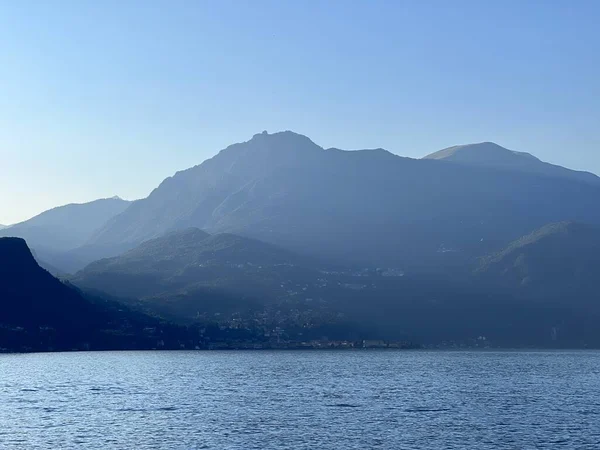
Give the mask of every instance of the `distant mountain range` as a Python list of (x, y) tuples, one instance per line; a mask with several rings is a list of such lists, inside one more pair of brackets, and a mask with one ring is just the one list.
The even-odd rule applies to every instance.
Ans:
[(33, 249), (37, 260), (55, 274), (74, 271), (102, 255), (102, 251), (97, 251), (92, 255), (81, 247), (88, 241), (95, 231), (102, 227), (108, 220), (125, 210), (132, 203), (116, 197), (103, 199), (81, 204), (71, 204), (54, 208), (44, 212), (28, 220), (0, 230), (0, 237), (19, 237), (26, 240), (27, 244)]
[[(1, 231), (0, 236), (20, 236), (27, 240), (39, 265), (78, 287), (66, 286), (41, 269), (20, 240), (4, 240), (5, 274), (0, 283), (0, 299), (24, 295), (40, 300), (46, 290), (58, 308), (49, 314), (46, 304), (30, 303), (31, 315), (56, 319), (50, 328), (67, 327), (57, 316), (76, 321), (79, 314), (99, 345), (105, 329), (121, 329), (113, 319), (121, 306), (133, 322), (143, 324), (157, 316), (180, 325), (149, 325), (178, 337), (169, 342), (204, 347), (219, 340), (256, 343), (311, 340), (381, 338), (433, 344), (449, 342), (482, 345), (580, 347), (600, 345), (597, 275), (600, 270), (600, 181), (595, 175), (554, 166), (525, 153), (513, 152), (490, 142), (452, 147), (420, 159), (403, 158), (381, 149), (354, 151), (321, 148), (307, 137), (290, 132), (257, 134), (250, 141), (230, 146), (202, 164), (167, 177), (147, 198), (133, 202), (111, 199), (57, 208)], [(11, 252), (22, 257), (27, 270), (12, 279), (8, 269)], [(91, 304), (102, 322), (94, 322), (81, 303), (62, 304), (60, 298), (76, 298)], [(28, 314), (14, 302), (21, 317), (10, 322), (12, 337)], [(139, 326), (121, 345), (139, 345)], [(38, 321), (32, 327), (28, 346), (40, 337), (35, 329), (47, 327)], [(51, 346), (46, 335), (43, 346)]]
[(381, 149), (356, 151), (321, 148), (306, 137), (288, 131), (274, 134), (260, 133), (247, 142), (232, 145), (198, 166), (179, 172), (163, 181), (147, 198), (131, 203), (113, 199), (57, 208), (1, 232), (0, 236), (23, 236), (35, 250), (39, 261), (62, 272), (73, 273), (94, 260), (117, 255), (145, 241), (175, 230), (197, 227), (213, 234), (225, 232), (257, 239), (295, 252), (331, 262), (362, 266), (402, 267), (409, 272), (456, 274), (470, 270), (476, 259), (500, 250), (515, 239), (549, 223), (564, 221), (600, 224), (598, 177), (545, 163), (528, 154), (510, 151), (492, 143), (485, 143), (451, 147), (419, 160), (399, 157)]
[(482, 142), (484, 143), (454, 146), (439, 151), (425, 157), (425, 159), (431, 159), (448, 161), (468, 165), (506, 170), (512, 170), (552, 177), (556, 177), (589, 183), (600, 187), (600, 177), (588, 172), (570, 170), (563, 167), (544, 162), (528, 153), (512, 151), (491, 142)]
[[(121, 214), (114, 217), (87, 242), (91, 245), (132, 247), (172, 230), (197, 227), (212, 233), (228, 232), (265, 241), (296, 252), (324, 259), (361, 265), (400, 266), (409, 271), (428, 272), (446, 272), (452, 268), (467, 266), (474, 258), (499, 250), (513, 240), (550, 222), (569, 221), (600, 223), (600, 183), (579, 181), (595, 176), (552, 167), (533, 158), (513, 153), (491, 143), (445, 151), (436, 158), (418, 160), (396, 156), (382, 149), (357, 151), (325, 150), (306, 137), (290, 132), (256, 135), (250, 141), (232, 145), (204, 163), (168, 178), (145, 199), (137, 201)], [(481, 154), (478, 164), (456, 164), (446, 159), (461, 156), (464, 152)], [(524, 164), (503, 164), (499, 171), (496, 153), (506, 153)]]
[(13, 225), (0, 231), (0, 236), (20, 237), (26, 240), (29, 245), (55, 251), (68, 251), (81, 246), (87, 242), (94, 232), (105, 224), (109, 219), (122, 212), (132, 203), (115, 197), (107, 199), (103, 199), (81, 204), (71, 204), (54, 208), (44, 212), (28, 220)]
[(2, 230), (8, 227), (8, 226), (0, 224), (0, 230)]

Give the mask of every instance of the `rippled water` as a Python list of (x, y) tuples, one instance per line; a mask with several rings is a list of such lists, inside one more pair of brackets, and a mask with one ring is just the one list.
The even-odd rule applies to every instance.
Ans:
[(137, 352), (0, 355), (0, 448), (98, 448), (309, 449), (344, 449), (565, 448), (600, 448), (600, 352), (436, 352), (417, 351), (259, 352)]

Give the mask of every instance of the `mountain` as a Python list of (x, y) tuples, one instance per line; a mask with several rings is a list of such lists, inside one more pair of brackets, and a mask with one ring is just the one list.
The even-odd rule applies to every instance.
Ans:
[(235, 308), (245, 309), (281, 299), (293, 284), (306, 279), (316, 280), (319, 274), (311, 261), (269, 244), (243, 237), (225, 233), (212, 236), (196, 228), (168, 233), (163, 237), (150, 240), (119, 256), (100, 260), (91, 264), (71, 278), (72, 282), (82, 288), (103, 291), (118, 297), (142, 299), (151, 310), (181, 319), (189, 319), (200, 310), (218, 310), (227, 304)]
[(36, 258), (41, 265), (55, 275), (58, 274), (73, 274), (80, 270), (92, 262), (96, 260), (121, 254), (131, 248), (132, 246), (128, 244), (117, 244), (115, 245), (85, 245), (66, 251), (58, 251), (39, 246), (35, 248), (36, 252)]
[(71, 204), (51, 209), (40, 214), (28, 220), (14, 225), (7, 229), (0, 231), (0, 237), (19, 237), (25, 239), (29, 245), (37, 249), (44, 249), (51, 252), (64, 252), (81, 246), (92, 236), (93, 232), (103, 226), (109, 219), (122, 212), (129, 206), (131, 202), (116, 197), (107, 199), (102, 199), (82, 204)]
[(306, 137), (289, 131), (273, 134), (262, 133), (254, 136), (250, 141), (232, 145), (198, 166), (179, 172), (163, 181), (147, 198), (134, 203), (125, 211), (112, 219), (88, 241), (89, 245), (117, 245), (130, 247), (173, 230), (198, 227), (212, 234), (226, 232), (257, 239), (303, 254), (345, 263), (379, 267), (401, 267), (407, 271), (451, 274), (467, 266), (477, 257), (499, 250), (513, 240), (547, 223), (568, 220), (600, 224), (600, 186), (563, 177), (544, 177), (525, 171), (503, 171), (477, 165), (454, 164), (432, 159), (418, 160), (396, 156), (382, 149), (355, 151), (325, 150)]
[(24, 240), (19, 238), (0, 238), (0, 351), (42, 351), (84, 349), (126, 349), (179, 348), (190, 340), (186, 329), (162, 323), (158, 320), (130, 310), (123, 305), (97, 297), (84, 298), (80, 292), (60, 282), (37, 264)]
[[(139, 243), (147, 239), (160, 236), (169, 230), (187, 228), (188, 226), (213, 227), (229, 213), (229, 208), (243, 206), (243, 188), (252, 189), (254, 194), (259, 194), (260, 186), (249, 185), (281, 168), (305, 167), (318, 164), (322, 150), (306, 137), (289, 132), (270, 135), (264, 133), (255, 135), (253, 139), (244, 143), (231, 145), (216, 156), (193, 168), (179, 172), (163, 181), (158, 188), (153, 191), (148, 198), (135, 203), (129, 211), (122, 215), (113, 219), (91, 239), (89, 243), (112, 243), (116, 242)], [(249, 217), (248, 221), (253, 222), (261, 217), (253, 219)], [(234, 205), (237, 198), (242, 204)]]
[(443, 160), (468, 165), (518, 171), (552, 177), (556, 177), (589, 183), (596, 186), (600, 186), (600, 177), (588, 172), (571, 170), (563, 167), (544, 162), (528, 153), (513, 151), (502, 147), (492, 142), (484, 142), (475, 144), (453, 146), (428, 155), (425, 159)]
[(562, 222), (545, 226), (517, 240), (498, 253), (483, 259), (477, 273), (480, 277), (488, 282), (494, 282), (500, 286), (516, 290), (523, 296), (548, 300), (563, 300), (571, 303), (592, 300), (597, 304), (598, 278), (600, 271), (600, 227), (578, 223)]
[(8, 228), (8, 226), (0, 224), (0, 230), (2, 230), (6, 228)]
[(51, 209), (40, 214), (28, 220), (0, 230), (0, 237), (19, 237), (25, 239), (28, 244), (35, 252), (36, 260), (55, 275), (60, 274), (73, 273), (96, 259), (106, 256), (120, 253), (130, 247), (112, 246), (84, 246), (85, 243), (97, 229), (101, 228), (108, 220), (125, 210), (132, 203), (116, 197), (106, 199), (102, 199), (82, 204), (71, 204)]
[[(251, 319), (245, 327), (240, 326), (239, 309), (231, 324), (216, 320), (220, 313), (212, 317), (200, 316), (197, 324), (189, 326), (176, 325), (138, 311), (131, 300), (112, 297), (104, 293), (85, 291), (59, 281), (38, 265), (24, 240), (19, 238), (0, 238), (0, 352), (25, 352), (83, 350), (160, 349), (191, 349), (276, 347), (282, 348), (279, 344), (280, 339), (288, 338), (288, 334), (279, 333), (273, 323), (266, 322), (263, 315), (259, 320)], [(216, 295), (207, 300), (213, 300), (221, 311), (228, 298), (222, 295)], [(311, 336), (300, 327), (300, 332), (289, 331), (291, 337), (305, 339)], [(353, 332), (334, 327), (327, 330), (347, 335)], [(315, 333), (319, 336), (322, 331), (317, 326)], [(304, 323), (297, 313), (294, 319)], [(145, 247), (151, 254), (153, 249)]]
[(128, 304), (182, 323), (214, 323), (222, 330), (242, 330), (265, 339), (276, 331), (279, 337), (292, 340), (329, 339), (391, 339), (437, 345), (443, 342), (464, 345), (567, 347), (600, 346), (600, 333), (595, 325), (599, 317), (598, 309), (577, 300), (567, 304), (536, 302), (518, 296), (508, 290), (496, 289), (496, 284), (452, 282), (432, 277), (405, 276), (399, 269), (372, 269), (332, 268), (265, 243), (231, 234), (208, 235), (199, 229), (186, 229), (149, 241), (118, 257), (96, 261), (74, 276), (71, 281), (85, 291), (103, 290), (127, 300)]
[(39, 266), (43, 269), (47, 271), (52, 275), (57, 278), (62, 279), (69, 274), (60, 269), (45, 261), (39, 257), (34, 249), (30, 249), (32, 255)]

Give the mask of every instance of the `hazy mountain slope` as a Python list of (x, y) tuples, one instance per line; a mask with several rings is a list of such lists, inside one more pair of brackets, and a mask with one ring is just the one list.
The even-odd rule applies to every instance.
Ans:
[[(272, 300), (285, 291), (281, 283), (288, 283), (289, 278), (300, 279), (307, 270), (295, 266), (301, 263), (309, 263), (303, 258), (266, 243), (230, 234), (209, 235), (198, 229), (192, 228), (169, 233), (163, 237), (150, 240), (120, 256), (96, 261), (72, 277), (72, 282), (84, 288), (101, 290), (117, 296), (153, 299), (172, 299), (183, 296), (197, 298), (200, 303), (205, 301), (205, 296), (209, 294), (213, 297), (219, 293), (230, 296), (238, 296), (242, 301), (237, 303), (243, 307), (243, 299), (252, 297), (267, 301)], [(317, 279), (318, 271), (311, 269), (312, 278)]]
[(478, 270), (478, 275), (488, 282), (495, 282), (508, 288), (517, 289), (523, 294), (537, 297), (552, 298), (562, 297), (570, 302), (580, 302), (585, 299), (596, 299), (598, 295), (598, 278), (600, 274), (600, 227), (576, 223), (563, 222), (548, 225), (512, 243), (503, 251), (482, 260), (481, 266)]
[(157, 342), (173, 340), (169, 345), (179, 348), (179, 339), (185, 336), (185, 332), (175, 327), (163, 326), (157, 320), (128, 310), (125, 306), (99, 299), (92, 300), (83, 298), (78, 291), (65, 285), (38, 266), (24, 240), (17, 238), (0, 238), (0, 348), (4, 351), (46, 351), (50, 350), (148, 348), (160, 346)]
[(286, 132), (273, 135), (261, 134), (254, 136), (252, 140), (244, 143), (231, 145), (214, 157), (195, 167), (179, 172), (163, 181), (147, 198), (135, 203), (124, 213), (114, 218), (90, 240), (91, 244), (109, 244), (123, 242), (139, 243), (150, 238), (158, 237), (173, 229), (181, 229), (193, 226), (201, 228), (210, 227), (213, 221), (218, 221), (220, 216), (230, 212), (221, 206), (226, 199), (235, 202), (235, 194), (247, 184), (268, 174), (281, 167), (300, 167), (318, 163), (322, 149), (307, 138), (290, 132)]
[(98, 200), (82, 204), (71, 204), (51, 209), (40, 214), (28, 220), (14, 225), (7, 229), (0, 231), (0, 236), (20, 237), (26, 240), (29, 246), (50, 251), (67, 251), (83, 245), (92, 236), (93, 232), (103, 226), (109, 219), (122, 212), (129, 206), (130, 202), (117, 198)]
[(129, 209), (112, 220), (90, 240), (90, 244), (132, 244), (158, 236), (170, 230), (195, 226), (211, 232), (228, 232), (255, 238), (303, 253), (346, 262), (421, 270), (436, 268), (447, 274), (449, 266), (464, 267), (473, 257), (486, 254), (547, 223), (567, 220), (600, 223), (600, 187), (559, 177), (547, 177), (521, 171), (505, 171), (428, 159), (420, 160), (399, 157), (383, 150), (356, 151), (324, 150), (305, 137), (290, 132), (257, 135), (250, 141), (229, 147), (202, 164), (168, 178), (146, 199), (136, 202)]
[(126, 251), (134, 247), (136, 245), (124, 243), (126, 244), (104, 245), (85, 245), (66, 251), (57, 251), (41, 247), (35, 247), (36, 254), (39, 258), (39, 260), (51, 265), (62, 272), (69, 274), (73, 274), (82, 269), (93, 261), (122, 254)]
[(326, 336), (339, 336), (343, 339), (373, 338), (406, 339), (435, 344), (451, 341), (473, 344), (483, 335), (491, 345), (518, 346), (571, 346), (598, 345), (600, 341), (597, 327), (598, 311), (584, 302), (575, 301), (565, 304), (526, 301), (495, 288), (467, 283), (453, 283), (429, 277), (399, 276), (397, 272), (378, 270), (315, 270), (316, 264), (270, 245), (228, 234), (206, 236), (199, 230), (184, 230), (147, 242), (120, 257), (94, 262), (71, 280), (82, 288), (105, 290), (115, 295), (141, 298), (139, 304), (148, 310), (182, 321), (216, 322), (222, 328), (271, 331), (277, 327), (296, 339)]
[(544, 162), (530, 154), (509, 150), (491, 142), (484, 142), (475, 144), (463, 145), (446, 148), (425, 157), (425, 159), (432, 159), (448, 161), (464, 164), (508, 170), (515, 170), (549, 176), (558, 177), (600, 185), (600, 178), (592, 173), (567, 169), (563, 167)]
[(256, 264), (283, 264), (300, 258), (289, 252), (259, 241), (229, 234), (210, 235), (203, 231), (196, 228), (188, 229), (169, 233), (162, 237), (147, 241), (136, 248), (117, 258), (103, 260), (93, 264), (92, 267), (103, 264), (118, 263), (132, 264), (144, 261), (151, 262), (167, 261), (176, 263), (181, 267), (199, 263), (234, 264), (245, 264), (249, 262)]
[(30, 249), (32, 255), (39, 266), (43, 269), (47, 271), (52, 275), (57, 278), (62, 278), (68, 275), (68, 273), (62, 270), (43, 260), (37, 253), (34, 249)]
[(8, 227), (8, 226), (0, 224), (0, 230), (2, 230)]

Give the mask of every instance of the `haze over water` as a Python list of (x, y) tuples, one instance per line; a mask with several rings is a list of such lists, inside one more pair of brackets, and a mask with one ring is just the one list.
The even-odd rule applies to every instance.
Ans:
[(599, 448), (600, 442), (600, 351), (519, 352), (350, 351), (324, 352), (130, 352), (0, 355), (0, 448), (85, 448), (302, 449), (419, 448), (423, 449), (488, 448)]

